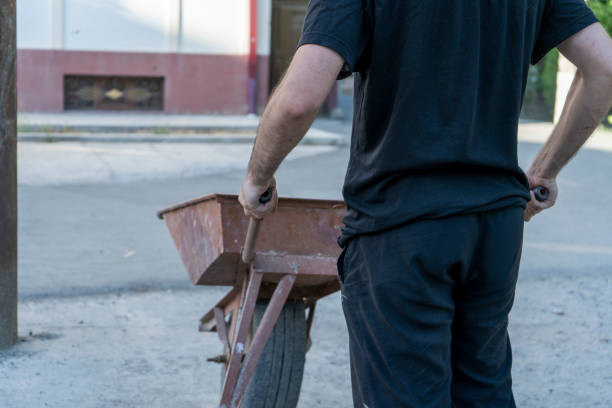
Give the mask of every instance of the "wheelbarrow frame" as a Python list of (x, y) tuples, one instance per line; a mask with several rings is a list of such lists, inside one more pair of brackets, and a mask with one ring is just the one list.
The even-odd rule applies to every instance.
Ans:
[[(285, 304), (288, 298), (303, 300), (308, 310), (306, 331), (309, 338), (317, 300), (338, 290), (340, 286), (336, 271), (336, 254), (284, 254), (254, 251), (260, 224), (258, 220), (250, 219), (241, 258), (236, 265), (236, 272), (232, 289), (200, 319), (199, 331), (216, 332), (219, 339), (229, 354), (224, 358), (227, 365), (219, 408), (235, 408), (239, 407), (255, 368)], [(344, 210), (344, 203), (337, 201), (280, 199), (279, 207), (296, 204)], [(237, 202), (235, 196), (212, 195), (175, 206), (159, 212), (158, 216), (162, 218), (167, 214), (213, 199)], [(258, 299), (269, 299), (269, 303), (248, 347), (247, 339), (252, 326), (255, 305)], [(203, 279), (189, 271), (195, 283), (200, 283)], [(177, 237), (173, 235), (180, 253), (181, 249)], [(184, 264), (189, 268), (188, 261), (183, 257)], [(173, 232), (167, 217), (167, 224)]]

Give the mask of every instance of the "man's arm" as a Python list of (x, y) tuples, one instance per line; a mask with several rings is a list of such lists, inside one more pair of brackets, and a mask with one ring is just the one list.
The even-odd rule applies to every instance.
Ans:
[(259, 197), (270, 187), (274, 187), (275, 183), (273, 175), (286, 155), (299, 143), (311, 125), (333, 86), (344, 62), (340, 55), (328, 48), (316, 45), (308, 44), (298, 48), (287, 71), (272, 95), (266, 107), (259, 126), (253, 150), (239, 198), (246, 214), (261, 218), (275, 209), (277, 200), (276, 191), (273, 199), (266, 204), (259, 203)]
[(587, 27), (562, 43), (558, 47), (559, 51), (577, 66), (578, 70), (573, 82), (559, 121), (549, 138), (534, 160), (527, 174), (531, 188), (541, 185), (549, 189), (550, 194), (548, 199), (542, 202), (536, 201), (533, 193), (525, 211), (525, 220), (529, 221), (534, 215), (543, 210), (552, 207), (556, 199), (557, 191), (556, 177), (561, 170), (577, 152), (600, 123), (612, 104), (612, 40), (600, 24), (596, 23)]

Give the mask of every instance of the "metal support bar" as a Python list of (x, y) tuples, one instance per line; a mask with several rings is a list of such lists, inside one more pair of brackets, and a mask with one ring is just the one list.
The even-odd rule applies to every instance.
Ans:
[(227, 325), (225, 321), (225, 316), (222, 308), (218, 307), (214, 309), (216, 324), (217, 333), (220, 340), (226, 348), (230, 348), (229, 337), (228, 339), (227, 330), (228, 330)]
[(0, 178), (0, 349), (7, 348), (17, 343), (17, 189), (17, 125), (16, 66), (16, 0), (0, 0)]
[(211, 309), (200, 319), (199, 331), (212, 331), (216, 330), (215, 308), (221, 308), (224, 312), (224, 314), (227, 314), (228, 306), (232, 305), (233, 302), (236, 301), (241, 289), (239, 286), (235, 286)]
[(252, 376), (258, 361), (277, 321), (296, 279), (294, 275), (288, 274), (281, 279), (273, 295), (254, 336), (253, 340), (240, 371), (240, 375), (231, 402), (231, 408), (238, 407), (245, 392), (248, 384)]
[(200, 324), (199, 331), (215, 331), (217, 328), (217, 321), (215, 317), (215, 309), (220, 307), (223, 311), (224, 315), (228, 314), (234, 307), (234, 303), (240, 301), (241, 286), (234, 286), (226, 295), (203, 316), (200, 320)]
[(238, 306), (239, 310), (242, 310), (246, 298), (246, 294), (252, 273), (250, 274), (246, 272), (243, 271), (241, 275), (239, 277), (241, 276), (242, 283), (241, 284), (241, 292), (240, 297), (239, 304)]
[(235, 337), (235, 332), (238, 320), (239, 308), (239, 299), (234, 305), (232, 310), (231, 311), (231, 316), (228, 333), (228, 339), (230, 343), (230, 348), (229, 346), (228, 350), (231, 350), (232, 344), (232, 342)]
[(262, 273), (254, 269), (251, 269), (250, 276), (243, 304), (239, 315), (234, 338), (231, 345), (232, 349), (230, 358), (223, 386), (220, 408), (225, 408), (229, 407), (240, 370), (240, 366), (245, 352), (245, 345), (248, 333), (251, 327), (252, 320), (254, 309), (262, 279)]

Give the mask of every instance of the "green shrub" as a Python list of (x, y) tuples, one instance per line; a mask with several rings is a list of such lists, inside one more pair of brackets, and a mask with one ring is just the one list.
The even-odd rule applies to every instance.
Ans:
[(521, 114), (524, 118), (547, 121), (552, 121), (553, 117), (556, 92), (556, 78), (558, 67), (558, 51), (553, 48), (537, 65), (530, 67), (527, 85), (525, 92), (523, 108)]
[(588, 3), (590, 7), (598, 18), (606, 30), (612, 35), (612, 0), (590, 0)]
[[(612, 0), (590, 0), (588, 3), (591, 8), (600, 21), (603, 27), (607, 30), (610, 35), (612, 35)], [(608, 127), (612, 127), (612, 109), (611, 109), (608, 116), (603, 120), (603, 124)]]
[[(558, 51), (555, 48), (536, 65), (530, 68), (522, 113), (525, 118), (549, 121), (553, 119), (556, 88), (556, 79), (558, 67)], [(612, 35), (612, 0), (589, 0), (588, 4), (600, 21), (606, 30)], [(612, 108), (610, 114), (604, 121), (604, 125), (612, 126)]]

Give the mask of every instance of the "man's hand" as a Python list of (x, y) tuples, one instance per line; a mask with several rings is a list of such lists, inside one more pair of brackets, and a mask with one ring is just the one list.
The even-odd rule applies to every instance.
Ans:
[[(527, 204), (524, 214), (524, 220), (528, 222), (535, 215), (540, 212), (553, 206), (555, 203), (558, 193), (558, 187), (555, 179), (539, 177), (528, 172), (527, 175), (531, 191), (531, 199)], [(545, 201), (539, 201), (537, 200), (533, 191), (532, 190), (539, 186), (545, 187), (549, 193)]]
[[(256, 183), (248, 175), (243, 182), (239, 196), (239, 202), (243, 207), (245, 215), (261, 219), (276, 209), (278, 201), (278, 197), (276, 189), (276, 182), (274, 178), (270, 179), (267, 183)], [(260, 202), (260, 198), (268, 189), (272, 189), (272, 198), (268, 201), (264, 203)]]

